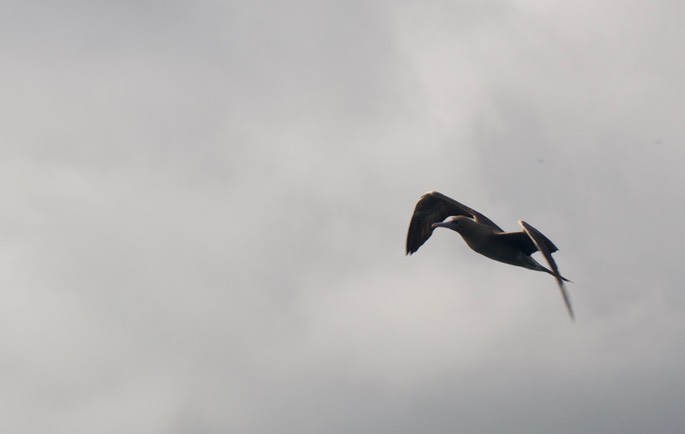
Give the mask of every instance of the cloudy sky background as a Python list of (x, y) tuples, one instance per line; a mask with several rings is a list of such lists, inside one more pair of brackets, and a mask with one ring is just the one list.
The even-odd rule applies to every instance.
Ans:
[[(673, 433), (685, 425), (685, 295), (682, 284), (685, 145), (684, 4), (676, 1), (316, 1), (70, 2), (4, 1), (0, 21), (0, 200), (0, 431), (16, 433), (495, 433)], [(404, 257), (405, 231), (416, 199), (433, 188), (458, 199), (514, 231), (522, 218), (546, 233), (561, 249), (555, 256), (562, 272), (576, 283), (568, 285), (578, 321), (571, 323), (552, 277), (493, 262), (471, 252), (456, 234), (441, 231), (413, 257)]]

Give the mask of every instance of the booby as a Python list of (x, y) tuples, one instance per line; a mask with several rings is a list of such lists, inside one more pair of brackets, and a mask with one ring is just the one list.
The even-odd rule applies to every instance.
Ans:
[[(549, 239), (534, 227), (522, 220), (518, 221), (523, 231), (515, 232), (505, 232), (498, 225), (481, 213), (437, 191), (431, 191), (421, 196), (416, 205), (411, 219), (407, 235), (406, 254), (410, 255), (416, 252), (430, 237), (434, 229), (440, 227), (451, 229), (459, 233), (471, 249), (493, 260), (551, 274), (556, 279), (570, 317), (574, 320), (574, 315), (564, 281), (570, 281), (561, 275), (552, 254), (559, 249)], [(531, 255), (539, 250), (551, 268), (549, 269), (537, 262)]]

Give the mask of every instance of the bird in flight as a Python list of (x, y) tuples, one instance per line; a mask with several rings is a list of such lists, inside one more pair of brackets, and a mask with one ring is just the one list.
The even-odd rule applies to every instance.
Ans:
[[(505, 232), (496, 224), (484, 215), (457, 201), (436, 191), (431, 191), (421, 196), (416, 205), (411, 219), (407, 235), (406, 254), (410, 255), (416, 252), (430, 237), (435, 228), (442, 227), (451, 229), (459, 233), (470, 248), (478, 253), (497, 261), (530, 269), (545, 272), (554, 276), (560, 289), (570, 317), (574, 320), (574, 315), (564, 281), (570, 281), (562, 276), (551, 254), (559, 249), (542, 233), (524, 221), (518, 221), (523, 231), (515, 232)], [(539, 250), (549, 265), (550, 270), (537, 262), (531, 255)]]

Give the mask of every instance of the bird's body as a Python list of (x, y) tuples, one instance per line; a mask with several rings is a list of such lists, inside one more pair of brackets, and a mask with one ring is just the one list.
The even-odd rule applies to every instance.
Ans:
[[(561, 276), (551, 254), (559, 249), (538, 230), (523, 221), (518, 221), (523, 231), (517, 232), (505, 232), (498, 226), (484, 215), (438, 192), (429, 192), (420, 197), (415, 208), (410, 224), (407, 237), (407, 255), (415, 253), (424, 242), (429, 238), (436, 227), (446, 227), (459, 233), (471, 249), (493, 260), (538, 271), (542, 271), (554, 276), (558, 283), (571, 318), (574, 316), (563, 282), (568, 280)], [(550, 266), (551, 270), (538, 263), (530, 254), (540, 250)]]
[(491, 259), (512, 265), (519, 266), (538, 271), (543, 271), (553, 275), (554, 273), (540, 264), (520, 247), (517, 243), (517, 234), (528, 236), (523, 232), (508, 233), (500, 231), (488, 225), (476, 222), (469, 218), (462, 216), (457, 216), (453, 218), (454, 224), (433, 224), (437, 227), (447, 227), (456, 231), (460, 234), (468, 246), (474, 251)]

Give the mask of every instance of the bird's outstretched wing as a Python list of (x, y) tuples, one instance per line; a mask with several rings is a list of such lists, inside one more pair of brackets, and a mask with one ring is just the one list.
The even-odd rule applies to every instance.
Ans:
[(421, 245), (425, 243), (432, 234), (433, 229), (432, 224), (444, 221), (447, 217), (454, 216), (465, 216), (474, 219), (476, 222), (490, 226), (499, 231), (503, 231), (500, 227), (484, 215), (436, 191), (431, 191), (421, 196), (416, 205), (411, 219), (407, 235), (406, 250), (406, 254), (410, 255), (418, 250)]
[(558, 284), (571, 319), (574, 320), (574, 314), (571, 305), (570, 300), (564, 285), (563, 280), (555, 261), (552, 256), (552, 252), (557, 250), (556, 246), (546, 237), (539, 231), (524, 221), (520, 220), (519, 224), (545, 258), (551, 269)]

